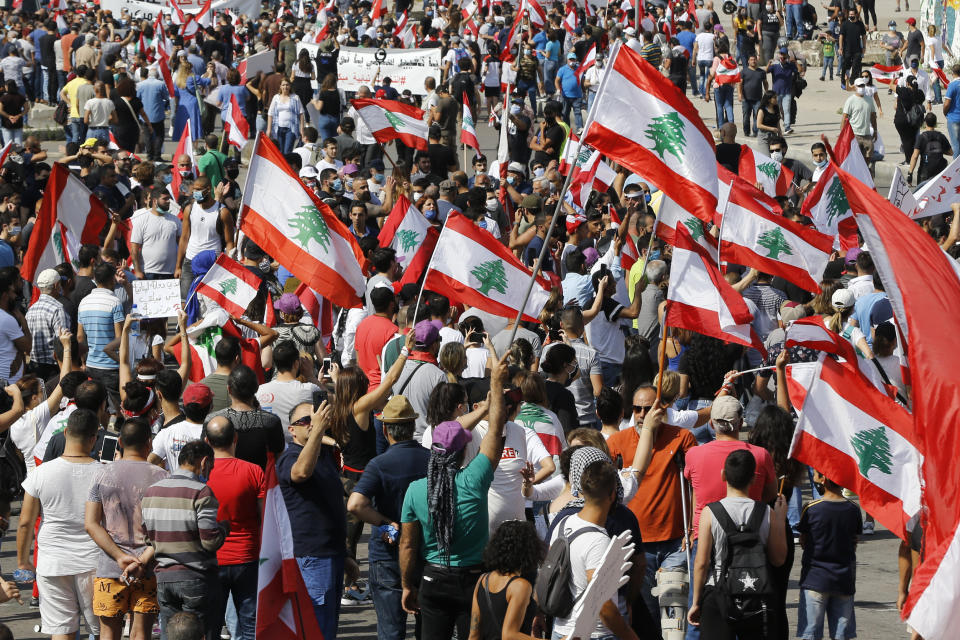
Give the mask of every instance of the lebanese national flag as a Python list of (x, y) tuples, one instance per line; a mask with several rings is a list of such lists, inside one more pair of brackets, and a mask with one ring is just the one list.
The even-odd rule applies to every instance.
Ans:
[(839, 238), (839, 246), (845, 251), (858, 245), (856, 222), (853, 217), (847, 197), (839, 178), (837, 165), (832, 160), (804, 201), (801, 208), (802, 213), (811, 218), (817, 230), (829, 236)]
[(238, 262), (228, 257), (226, 253), (221, 253), (196, 288), (196, 293), (205, 295), (231, 314), (235, 316), (242, 316), (250, 304), (256, 296), (261, 283), (260, 279)]
[(35, 282), (35, 276), (42, 271), (64, 262), (71, 262), (76, 259), (81, 245), (86, 244), (100, 245), (99, 235), (110, 223), (106, 209), (78, 177), (72, 175), (65, 165), (55, 162), (51, 171), (36, 218), (34, 229), (21, 268), (21, 276), (31, 283)]
[(734, 84), (741, 81), (741, 71), (735, 59), (731, 55), (724, 58), (720, 58), (717, 69), (715, 79), (718, 84)]
[[(912, 194), (915, 201), (915, 205), (912, 217), (916, 219), (953, 211), (951, 204), (957, 201), (958, 193), (958, 184), (960, 184), (960, 159), (955, 158), (936, 176), (929, 180)], [(908, 186), (907, 194), (911, 193)]]
[(265, 136), (259, 135), (252, 155), (244, 189), (239, 228), (248, 237), (276, 259), (301, 281), (340, 307), (350, 308), (362, 306), (366, 287), (366, 261), (353, 235), (332, 211), (311, 191), (306, 189), (284, 159), (278, 148)]
[[(621, 254), (620, 262), (623, 269), (628, 271), (639, 258), (640, 254), (635, 241), (628, 230), (625, 235), (625, 239)], [(612, 222), (619, 226), (622, 223), (614, 205), (607, 203), (607, 209), (611, 218)]]
[(661, 188), (664, 193), (703, 221), (712, 221), (717, 204), (718, 182), (715, 149), (712, 135), (695, 108), (681, 91), (636, 52), (625, 46), (618, 46), (595, 100), (594, 119), (583, 136), (583, 142), (598, 150), (610, 159), (643, 176)]
[(519, 45), (523, 29), (522, 25), (523, 11), (517, 11), (515, 19), (511, 27), (502, 50), (499, 57), (502, 62), (512, 62), (514, 57), (511, 51), (514, 45)]
[(575, 6), (572, 0), (568, 0), (566, 7), (567, 14), (563, 22), (563, 27), (572, 37), (575, 33), (579, 23), (578, 14)]
[(924, 490), (924, 556), (914, 575), (903, 614), (910, 626), (926, 639), (953, 638), (960, 627), (960, 609), (956, 605), (956, 594), (960, 593), (960, 478), (957, 472), (957, 462), (960, 458), (960, 440), (956, 437), (953, 417), (960, 411), (960, 385), (956, 384), (955, 354), (960, 353), (960, 331), (956, 323), (960, 315), (960, 276), (957, 265), (918, 224), (904, 224), (903, 214), (878, 194), (844, 171), (840, 171), (839, 176), (889, 297), (906, 345), (912, 386), (912, 409), (919, 440), (915, 445), (925, 455), (922, 470)]
[(383, 5), (383, 0), (374, 0), (370, 10), (370, 14), (371, 22), (374, 26), (378, 26), (379, 22), (386, 12)]
[(175, 87), (173, 81), (173, 77), (169, 65), (169, 57), (161, 51), (158, 51), (158, 56), (155, 62), (157, 66), (159, 73), (167, 88), (169, 97), (174, 98), (175, 96)]
[(900, 77), (904, 69), (902, 65), (890, 66), (875, 64), (869, 68), (872, 78), (875, 82), (890, 85), (895, 84)]
[(831, 151), (836, 162), (843, 170), (855, 177), (871, 188), (875, 187), (874, 181), (848, 119), (842, 127), (836, 143), (832, 150), (828, 145), (828, 151)]
[[(581, 208), (585, 207), (591, 193), (595, 190), (602, 193), (607, 191), (616, 177), (616, 172), (602, 161), (600, 152), (580, 144), (580, 152), (574, 157), (569, 192), (574, 203)], [(570, 140), (567, 147), (574, 146), (573, 152), (576, 153), (576, 146)]]
[(856, 361), (855, 350), (849, 341), (826, 327), (821, 315), (814, 315), (797, 320), (789, 325), (785, 331), (785, 348), (803, 347), (839, 356), (850, 362)]
[(249, 125), (240, 108), (235, 94), (231, 94), (230, 101), (230, 108), (227, 110), (224, 124), (229, 143), (242, 151), (248, 142), (249, 130)]
[(69, 4), (67, 0), (52, 0), (48, 8), (52, 11), (65, 11), (69, 9)]
[[(524, 302), (523, 298), (532, 274), (512, 252), (489, 233), (482, 230), (462, 214), (451, 212), (437, 242), (423, 287), (429, 290), (443, 292), (453, 301), (464, 303), (501, 317), (515, 317)], [(539, 316), (550, 295), (550, 283), (539, 276), (523, 309), (523, 321), (539, 322)]]
[(930, 67), (931, 65), (931, 73), (937, 78), (941, 85), (945, 88), (949, 85), (949, 81), (943, 69), (939, 65), (936, 61), (932, 61)]
[(183, 155), (187, 155), (191, 161), (192, 171), (194, 176), (199, 176), (199, 172), (194, 152), (194, 148), (190, 121), (187, 120), (173, 157), (172, 180), (170, 186), (171, 195), (176, 199), (180, 194), (180, 190), (182, 182), (182, 176), (177, 164), (178, 159)]
[(397, 19), (395, 28), (393, 29), (393, 35), (398, 38), (406, 27), (408, 22), (408, 12), (406, 9), (401, 16)]
[(576, 76), (580, 79), (582, 79), (584, 73), (596, 64), (596, 43), (594, 43), (587, 52), (583, 60), (576, 70)]
[(302, 305), (309, 315), (313, 325), (320, 329), (322, 338), (325, 344), (329, 342), (334, 330), (333, 311), (333, 306), (330, 301), (325, 298), (311, 289), (306, 284), (301, 283), (296, 290), (295, 293), (300, 300)]
[(351, 100), (352, 104), (378, 143), (385, 143), (395, 139), (401, 140), (406, 146), (424, 151), (428, 150), (427, 129), (423, 110), (401, 102), (392, 100), (367, 98)]
[(274, 640), (297, 640), (303, 638), (314, 638), (322, 640), (323, 635), (316, 618), (311, 600), (294, 554), (293, 540), (287, 507), (278, 482), (274, 457), (273, 453), (268, 453), (265, 475), (266, 494), (261, 532), (257, 588), (256, 637)]
[[(66, 20), (63, 16), (63, 11), (55, 11), (54, 16), (57, 27), (58, 33), (63, 33), (69, 30), (69, 26)], [(63, 4), (67, 4), (64, 1)], [(53, 9), (53, 6), (50, 7)]]
[(232, 30), (232, 44), (234, 48), (243, 48), (244, 42), (240, 37), (236, 30)]
[(158, 55), (165, 55), (169, 59), (173, 54), (173, 45), (165, 30), (165, 25), (163, 19), (163, 13), (159, 12), (154, 23), (154, 33), (155, 35), (153, 44), (156, 49)]
[(753, 316), (742, 296), (727, 283), (710, 253), (694, 241), (685, 225), (678, 225), (674, 237), (675, 241), (667, 296), (668, 300), (665, 325), (682, 328), (730, 342), (756, 348), (766, 358), (766, 353), (761, 340), (751, 326)]
[(404, 270), (400, 285), (418, 282), (421, 275), (428, 265), (440, 234), (413, 204), (402, 194), (397, 199), (390, 213), (384, 222), (378, 238), (381, 247), (392, 247), (396, 253), (397, 261)]
[(706, 231), (704, 222), (669, 198), (664, 194), (661, 198), (659, 213), (655, 222), (654, 233), (669, 245), (676, 246), (680, 242), (677, 238), (677, 228), (684, 227), (689, 237), (706, 251), (712, 260), (714, 265), (719, 265), (718, 251), (719, 247), (716, 238)]
[[(915, 444), (918, 439), (910, 413), (837, 361), (823, 357), (804, 398), (796, 398), (791, 392), (791, 400), (798, 411), (798, 419), (789, 456), (815, 468), (831, 480), (857, 494), (864, 509), (897, 536), (906, 539), (908, 522), (921, 510), (920, 468), (924, 458)], [(788, 390), (794, 391), (795, 385), (788, 385)]]
[(741, 148), (738, 169), (739, 176), (752, 185), (759, 184), (763, 192), (770, 196), (786, 196), (795, 174), (787, 167), (745, 144)]
[[(190, 382), (199, 382), (216, 369), (215, 348), (224, 335), (237, 339), (241, 348), (241, 363), (253, 369), (260, 383), (266, 381), (261, 361), (260, 340), (252, 338), (244, 338), (240, 330), (231, 319), (227, 311), (222, 308), (208, 309), (199, 323), (187, 329), (187, 336), (190, 347), (191, 368), (189, 378)], [(176, 348), (175, 355), (177, 362), (181, 364), (181, 348)]]
[(816, 293), (820, 291), (819, 283), (832, 251), (833, 237), (812, 229), (773, 213), (756, 201), (749, 192), (746, 184), (741, 181), (735, 181), (732, 186), (720, 231), (720, 260), (755, 268), (765, 273), (778, 276), (808, 291)]
[(0, 150), (0, 167), (4, 166), (7, 158), (12, 148), (13, 141), (12, 138)]
[(472, 147), (478, 155), (480, 154), (479, 143), (476, 136), (475, 123), (470, 107), (470, 103), (466, 91), (464, 91), (462, 103), (463, 107), (461, 129), (461, 135), (460, 140), (464, 145)]
[(531, 25), (538, 30), (542, 30), (547, 20), (545, 11), (538, 0), (521, 0), (519, 13), (522, 17), (524, 10), (528, 11), (528, 18)]

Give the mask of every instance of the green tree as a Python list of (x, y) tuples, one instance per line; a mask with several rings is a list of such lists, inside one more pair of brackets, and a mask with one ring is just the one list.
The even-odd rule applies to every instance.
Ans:
[(495, 259), (477, 265), (470, 273), (479, 280), (481, 284), (477, 291), (484, 295), (489, 295), (490, 289), (494, 289), (502, 294), (506, 294), (508, 283), (503, 262), (501, 259)]
[(397, 116), (393, 113), (385, 110), (384, 114), (389, 123), (394, 129), (399, 131), (405, 127), (403, 121)]
[(756, 241), (756, 244), (769, 250), (767, 256), (774, 260), (778, 260), (781, 253), (788, 255), (793, 255), (792, 249), (779, 227), (776, 227), (760, 234)]
[(778, 163), (771, 161), (756, 166), (757, 172), (767, 176), (772, 181), (776, 181), (780, 173), (781, 169), (780, 165)]
[(475, 129), (475, 124), (473, 118), (469, 112), (464, 112), (462, 119), (462, 128)]
[(574, 165), (580, 167), (584, 166), (587, 161), (588, 161), (594, 152), (590, 149), (583, 146), (580, 151), (575, 160)]
[(838, 177), (834, 176), (826, 194), (827, 200), (826, 206), (827, 220), (827, 225), (832, 225), (836, 218), (846, 213), (850, 208), (848, 200)]
[(701, 220), (693, 216), (683, 221), (683, 224), (687, 227), (694, 241), (698, 241), (705, 236), (704, 235), (703, 225)]
[(886, 434), (886, 427), (881, 426), (874, 429), (859, 432), (851, 440), (851, 444), (858, 457), (858, 466), (862, 475), (866, 477), (871, 468), (876, 468), (881, 472), (888, 475), (892, 474), (892, 457), (889, 441)]
[(396, 236), (400, 244), (401, 251), (405, 253), (416, 246), (420, 243), (420, 236), (416, 231), (408, 229), (405, 229), (397, 231)]
[(678, 113), (672, 112), (652, 119), (644, 133), (653, 145), (653, 151), (659, 155), (661, 159), (665, 159), (665, 154), (670, 153), (679, 161), (683, 161), (683, 156), (687, 142), (684, 133), (684, 124)]
[(205, 350), (211, 359), (215, 357), (215, 347), (222, 335), (222, 327), (216, 326), (212, 326), (205, 329), (199, 334), (195, 340), (196, 346)]
[(223, 281), (218, 285), (221, 292), (226, 295), (233, 294), (237, 293), (237, 278), (234, 277), (228, 280)]
[(288, 225), (296, 231), (295, 240), (307, 250), (310, 241), (312, 240), (321, 246), (325, 252), (329, 251), (330, 240), (330, 234), (328, 226), (317, 208), (311, 205), (307, 205), (300, 208), (288, 221)]

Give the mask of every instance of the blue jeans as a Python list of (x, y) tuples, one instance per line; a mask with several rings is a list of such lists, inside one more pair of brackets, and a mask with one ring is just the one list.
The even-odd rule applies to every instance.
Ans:
[(791, 93), (777, 94), (778, 104), (783, 116), (783, 123), (784, 131), (791, 129), (791, 113), (793, 97)]
[(843, 594), (818, 592), (801, 588), (798, 609), (798, 622), (797, 637), (806, 640), (821, 640), (823, 636), (823, 623), (826, 616), (828, 624), (829, 637), (835, 640), (845, 640), (856, 637), (856, 630), (854, 596)]
[(288, 127), (278, 127), (277, 132), (277, 144), (283, 154), (287, 154), (292, 152), (296, 144), (298, 133)]
[(833, 81), (834, 71), (833, 67), (834, 63), (834, 56), (826, 56), (823, 60), (821, 75), (820, 79), (824, 80), (828, 70), (829, 69), (830, 80)]
[(109, 127), (91, 127), (93, 126), (87, 128), (87, 136), (95, 138), (102, 144), (108, 144), (110, 132)]
[(215, 640), (219, 638), (220, 626), (219, 617), (211, 615), (211, 603), (220, 601), (220, 585), (218, 576), (215, 574), (205, 579), (164, 582), (158, 582), (157, 593), (158, 604), (160, 612), (161, 640), (166, 640), (166, 630), (170, 617), (179, 612), (193, 613), (199, 618), (205, 629), (204, 640)]
[[(685, 640), (700, 640), (700, 627), (688, 624), (686, 629)], [(693, 604), (693, 573), (691, 569), (690, 576), (690, 587), (688, 593), (688, 612)], [(698, 540), (692, 540), (691, 549), (691, 559), (695, 559), (698, 546)]]
[(734, 122), (733, 97), (733, 90), (734, 88), (732, 84), (725, 84), (714, 89), (714, 99), (716, 104), (717, 124), (718, 129), (727, 122)]
[(557, 71), (559, 67), (559, 61), (546, 60), (543, 62), (544, 82), (544, 90), (546, 95), (551, 96), (555, 93), (555, 82)]
[(84, 140), (86, 135), (86, 126), (82, 119), (78, 118), (70, 118), (69, 122), (64, 128), (67, 140), (67, 142), (75, 142), (81, 145)]
[(595, 99), (597, 92), (595, 91), (587, 91), (587, 111), (589, 112)]
[(623, 364), (614, 362), (607, 362), (600, 360), (601, 372), (604, 386), (613, 387), (617, 387)]
[(757, 115), (760, 105), (760, 100), (749, 100), (745, 99), (741, 101), (742, 107), (742, 131), (746, 134), (751, 134), (756, 136), (758, 132), (757, 125)]
[(691, 63), (688, 68), (688, 82), (691, 89), (691, 95), (696, 96), (701, 95), (698, 91), (698, 87), (696, 77), (696, 67)]
[(232, 596), (238, 619), (238, 626), (239, 636), (233, 640), (255, 640), (256, 624), (256, 612), (258, 577), (258, 561), (253, 561), (245, 564), (229, 565), (223, 565), (219, 567), (219, 576), (221, 588), (221, 594), (218, 620), (222, 622), (225, 616), (228, 597)]
[(699, 96), (705, 96), (707, 90), (706, 83), (712, 64), (712, 60), (698, 60), (697, 65), (698, 73), (700, 74), (699, 85)]
[[(697, 440), (698, 444), (705, 444), (714, 440), (715, 435), (709, 422), (698, 427), (694, 427), (691, 432)], [(686, 407), (687, 410), (698, 410), (706, 407), (712, 405), (712, 399), (702, 398), (691, 398)]]
[(19, 146), (23, 145), (23, 128), (11, 129), (3, 128), (2, 133), (3, 143), (6, 144), (13, 142)]
[(300, 557), (296, 558), (309, 595), (313, 604), (314, 612), (323, 635), (324, 640), (336, 640), (340, 602), (343, 589), (345, 556), (323, 557)]
[(529, 97), (531, 108), (534, 112), (538, 112), (537, 100), (538, 94), (538, 87), (536, 81), (530, 82), (522, 80), (518, 80), (516, 90), (521, 96)]
[(642, 596), (654, 620), (660, 620), (659, 603), (657, 598), (651, 594), (651, 590), (656, 584), (656, 573), (659, 568), (669, 569), (686, 568), (686, 556), (682, 548), (682, 537), (672, 540), (643, 543), (643, 549), (646, 559), (646, 568)]
[(803, 33), (802, 4), (786, 4), (786, 29), (788, 39), (799, 39)]
[(956, 158), (960, 155), (960, 121), (955, 122), (948, 119), (947, 122), (947, 130), (953, 152), (953, 157)]
[(335, 137), (337, 129), (338, 123), (337, 119), (327, 114), (318, 114), (316, 125), (318, 132), (318, 144), (322, 145), (324, 140), (331, 137)]
[(377, 634), (378, 640), (403, 640), (405, 635), (407, 616), (401, 605), (402, 588), (401, 583), (399, 565), (396, 560), (370, 561), (369, 568), (369, 581), (375, 610), (377, 614)]
[(576, 128), (577, 131), (583, 127), (582, 112), (583, 102), (582, 97), (572, 97), (563, 96), (562, 99), (563, 105), (562, 116), (563, 120), (569, 124), (569, 118), (571, 110), (573, 111)]

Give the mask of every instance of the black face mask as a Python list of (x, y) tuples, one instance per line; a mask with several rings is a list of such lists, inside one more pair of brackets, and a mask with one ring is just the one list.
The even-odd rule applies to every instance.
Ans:
[(234, 180), (238, 177), (239, 173), (239, 169), (234, 168), (232, 169), (228, 169), (226, 170), (226, 174), (229, 179)]

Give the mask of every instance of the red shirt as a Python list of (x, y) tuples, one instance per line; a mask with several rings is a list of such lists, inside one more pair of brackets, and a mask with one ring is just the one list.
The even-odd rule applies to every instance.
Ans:
[(355, 338), (355, 347), (357, 355), (357, 363), (367, 377), (369, 382), (368, 392), (378, 388), (381, 381), (381, 369), (378, 359), (386, 343), (398, 333), (398, 327), (390, 320), (380, 316), (374, 315), (364, 318), (358, 325)]
[(217, 561), (220, 566), (243, 564), (257, 560), (259, 556), (259, 549), (261, 521), (258, 499), (265, 499), (265, 482), (263, 472), (258, 465), (235, 458), (216, 458), (207, 484), (213, 492), (219, 503), (217, 521), (227, 520), (230, 524), (230, 532), (223, 545), (217, 552)]
[(727, 485), (720, 476), (728, 454), (736, 450), (746, 449), (752, 453), (756, 462), (755, 477), (748, 490), (750, 498), (759, 501), (762, 497), (764, 488), (776, 480), (772, 458), (766, 449), (740, 441), (724, 440), (717, 440), (694, 448), (687, 453), (684, 474), (692, 483), (695, 500), (693, 538), (698, 536), (700, 514), (704, 506), (712, 502), (718, 501), (727, 496)]

